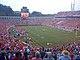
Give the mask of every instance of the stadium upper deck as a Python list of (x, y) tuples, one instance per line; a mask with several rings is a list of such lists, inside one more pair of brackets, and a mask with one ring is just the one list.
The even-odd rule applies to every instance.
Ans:
[[(39, 20), (50, 19), (50, 20), (54, 19), (52, 20), (56, 19), (60, 19), (73, 18), (80, 18), (80, 11), (66, 11), (64, 12), (59, 12), (56, 14), (54, 15), (56, 16), (52, 16), (40, 17), (27, 17), (27, 20), (36, 20), (34, 19)], [(2, 19), (6, 20), (4, 19), (8, 20), (10, 19), (13, 20), (21, 20), (23, 19), (19, 16), (0, 16), (0, 21)], [(25, 20), (26, 20), (26, 19), (25, 18)]]

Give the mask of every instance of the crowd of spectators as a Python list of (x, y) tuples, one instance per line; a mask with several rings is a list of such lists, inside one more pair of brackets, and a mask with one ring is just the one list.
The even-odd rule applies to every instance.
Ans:
[[(9, 21), (5, 20), (0, 20), (0, 60), (80, 60), (80, 43), (72, 42), (74, 43), (63, 44), (55, 47), (49, 48), (45, 48), (43, 47), (39, 48), (35, 46), (35, 47), (27, 43), (25, 43), (18, 39), (16, 36), (12, 37), (10, 32), (7, 31), (8, 28), (13, 25), (18, 25), (16, 24), (21, 25), (43, 25), (50, 26), (52, 25), (63, 28), (65, 27), (66, 28), (71, 28), (75, 29), (76, 27), (76, 20), (48, 20), (50, 19), (46, 20), (48, 19), (42, 20), (37, 19), (39, 20), (34, 19), (36, 20), (7, 20)], [(77, 26), (80, 30), (80, 20), (77, 20)], [(68, 12), (64, 13), (67, 14), (67, 13)]]
[(42, 48), (32, 47), (31, 45), (22, 43), (20, 40), (12, 39), (8, 38), (10, 39), (2, 40), (4, 41), (0, 42), (0, 59), (3, 60), (48, 60), (46, 59), (54, 60), (58, 60), (62, 59), (66, 60), (64, 59), (71, 60), (80, 60), (80, 43), (77, 43), (73, 42), (75, 43), (70, 43), (63, 45), (55, 47), (49, 48)]
[(61, 29), (67, 30), (68, 28), (68, 30), (75, 31), (76, 27), (79, 32), (80, 30), (80, 23), (79, 25), (80, 21), (80, 20), (60, 20), (58, 21), (57, 22), (53, 24), (53, 28), (54, 27)]
[[(0, 29), (1, 31), (0, 31), (2, 33), (4, 31), (5, 32), (7, 28), (9, 28), (10, 26), (12, 26), (12, 25), (44, 25), (44, 26), (52, 26), (53, 27), (53, 26), (61, 29), (65, 29), (66, 30), (66, 29), (69, 29), (74, 31), (76, 29), (77, 26), (79, 31), (80, 30), (80, 24), (79, 23), (80, 23), (80, 20), (79, 19), (78, 20), (76, 19), (74, 20), (74, 19), (73, 20), (65, 19), (64, 20), (46, 20), (46, 19), (45, 20), (8, 20), (8, 21), (7, 20), (0, 20)], [(9, 22), (8, 21), (9, 21)], [(3, 26), (3, 27), (2, 27)]]
[(63, 60), (61, 59), (66, 60), (80, 60), (80, 43), (73, 42), (73, 43), (64, 44), (50, 48), (46, 48), (42, 47), (41, 48), (35, 47), (27, 43), (25, 43), (18, 39), (17, 38), (16, 36), (12, 37), (11, 38), (10, 32), (8, 32), (5, 34), (0, 35), (0, 59), (3, 60)]
[(62, 11), (64, 12), (59, 12), (54, 16), (59, 17), (63, 17), (76, 15), (80, 15), (80, 11)]

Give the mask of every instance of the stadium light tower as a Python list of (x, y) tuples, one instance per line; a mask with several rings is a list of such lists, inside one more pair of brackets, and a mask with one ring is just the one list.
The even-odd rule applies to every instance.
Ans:
[[(79, 35), (78, 37), (78, 22), (76, 17), (73, 19), (77, 21), (75, 22), (76, 24), (75, 30), (76, 29), (75, 33), (75, 37), (78, 38), (80, 37)], [(71, 0), (71, 11), (75, 11), (75, 0)]]
[[(75, 37), (78, 38), (80, 38), (80, 35), (78, 33), (79, 27), (78, 29), (78, 24), (79, 24), (76, 16), (75, 18), (73, 19), (77, 21), (75, 22), (76, 24), (76, 28), (74, 29), (76, 29), (75, 33)], [(71, 0), (71, 11), (75, 11), (75, 0)]]
[(71, 0), (71, 11), (75, 11), (75, 0)]

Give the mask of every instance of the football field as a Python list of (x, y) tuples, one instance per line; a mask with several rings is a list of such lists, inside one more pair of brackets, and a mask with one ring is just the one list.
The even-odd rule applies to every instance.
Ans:
[[(70, 32), (62, 30), (60, 30), (58, 29), (45, 26), (17, 26), (15, 27), (20, 27), (25, 30), (25, 31), (28, 35), (28, 36), (32, 38), (33, 41), (30, 41), (29, 44), (32, 44), (30, 45), (41, 47), (41, 46), (44, 47), (51, 47), (63, 44), (66, 44), (72, 42), (80, 42), (79, 39), (80, 38), (75, 38), (75, 32)], [(22, 40), (24, 40), (23, 38)]]

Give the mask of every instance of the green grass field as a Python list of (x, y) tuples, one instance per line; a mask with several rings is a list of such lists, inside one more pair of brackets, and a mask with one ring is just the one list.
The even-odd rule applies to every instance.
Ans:
[[(70, 42), (80, 42), (78, 37), (76, 40), (75, 35), (75, 33), (73, 32), (69, 32), (57, 29), (45, 26), (17, 26), (15, 27), (20, 27), (24, 29), (26, 33), (27, 31), (28, 35), (36, 42), (31, 42), (30, 40), (30, 44), (33, 44), (31, 45), (40, 47), (42, 46), (45, 47), (51, 47), (56, 46), (60, 44), (66, 44)], [(20, 40), (24, 41), (24, 39), (22, 39)]]

